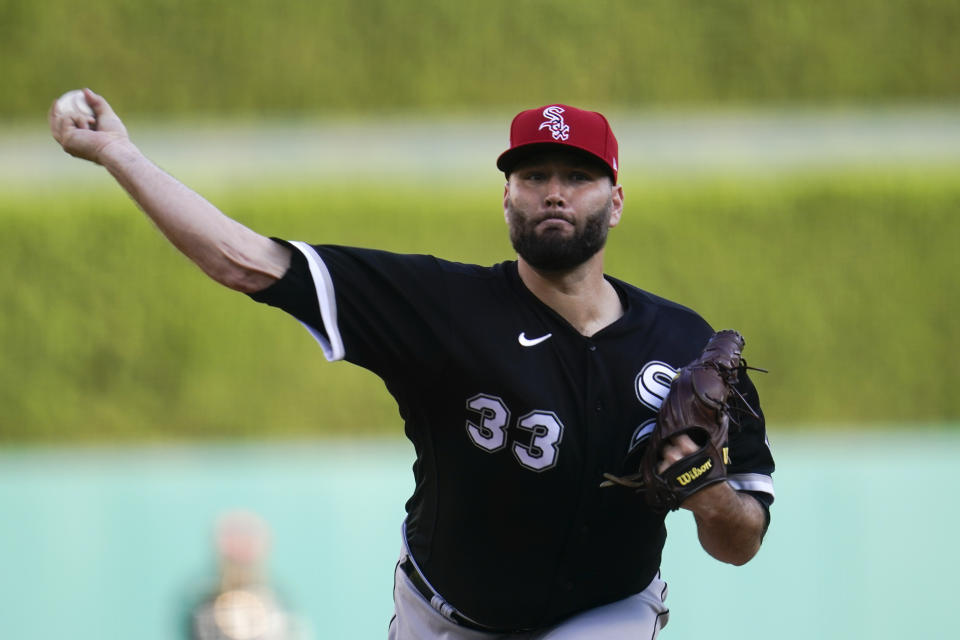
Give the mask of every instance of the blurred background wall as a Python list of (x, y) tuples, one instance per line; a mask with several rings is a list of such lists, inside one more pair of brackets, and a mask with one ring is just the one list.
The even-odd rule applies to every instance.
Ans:
[(0, 109), (4, 116), (36, 114), (36, 105), (81, 81), (102, 88), (130, 113), (254, 116), (376, 113), (393, 110), (473, 113), (479, 108), (512, 111), (561, 92), (569, 102), (634, 108), (763, 104), (854, 105), (951, 101), (956, 98), (957, 4), (943, 0), (891, 0), (880, 5), (868, 0), (787, 0), (774, 4), (735, 0), (626, 1), (518, 0), (514, 2), (346, 0), (267, 2), (252, 0), (189, 2), (182, 0), (100, 0), (87, 3), (83, 12), (64, 0), (53, 0), (40, 4), (5, 0), (2, 4), (4, 74), (11, 91)]
[[(800, 544), (823, 541), (795, 571), (822, 569), (825, 577), (864, 552), (861, 537), (831, 546), (839, 530), (874, 539), (868, 559), (849, 569), (874, 581), (862, 567), (897, 567), (880, 580), (901, 586), (909, 569), (889, 556), (909, 551), (946, 560), (921, 576), (930, 596), (959, 564), (951, 550), (916, 540), (953, 524), (949, 475), (931, 491), (945, 500), (923, 512), (898, 513), (881, 487), (852, 477), (908, 476), (917, 459), (950, 461), (960, 409), (954, 354), (960, 352), (957, 239), (960, 235), (960, 2), (925, 0), (650, 1), (264, 2), (90, 0), (85, 4), (0, 0), (0, 74), (7, 88), (0, 104), (0, 349), (0, 447), (11, 470), (4, 481), (30, 496), (0, 528), (0, 601), (13, 603), (6, 624), (27, 628), (57, 572), (77, 578), (124, 554), (90, 553), (134, 521), (123, 510), (137, 504), (191, 537), (173, 556), (198, 560), (213, 515), (236, 503), (287, 504), (243, 489), (252, 470), (275, 467), (247, 451), (303, 443), (325, 461), (313, 443), (350, 437), (355, 466), (375, 457), (393, 470), (391, 486), (408, 482), (412, 452), (379, 459), (401, 435), (395, 408), (376, 377), (346, 365), (328, 365), (298, 323), (211, 284), (162, 240), (104, 171), (65, 157), (46, 132), (45, 110), (65, 90), (88, 85), (109, 99), (145, 153), (232, 216), (267, 235), (431, 253), (462, 261), (491, 263), (512, 258), (499, 207), (502, 182), (492, 163), (506, 146), (508, 121), (519, 109), (562, 101), (606, 112), (620, 140), (627, 215), (610, 240), (608, 272), (697, 309), (715, 326), (741, 329), (751, 363), (772, 370), (757, 379), (780, 467), (776, 481), (795, 490), (775, 506), (770, 572), (742, 584), (768, 611), (829, 609), (812, 574), (800, 580), (807, 592), (766, 589)], [(307, 580), (367, 520), (361, 511), (338, 512), (347, 535), (312, 549), (304, 503), (270, 514), (275, 526), (304, 535), (289, 545), (288, 582), (305, 585), (296, 598), (317, 619), (338, 614)], [(177, 464), (144, 477), (122, 462), (166, 452), (210, 462), (225, 490), (205, 493), (178, 481)], [(129, 574), (105, 570), (104, 608), (126, 602)], [(156, 553), (171, 553), (157, 527), (131, 531)], [(92, 565), (44, 564), (53, 549), (99, 560)], [(386, 560), (375, 593), (388, 619), (391, 561)], [(397, 531), (379, 529), (377, 558), (394, 556)], [(822, 637), (851, 637), (852, 619), (833, 617)], [(836, 434), (880, 447), (865, 457), (857, 446), (835, 449)], [(320, 481), (305, 470), (275, 495)], [(74, 474), (91, 482), (89, 491), (65, 492)], [(185, 566), (150, 564), (174, 582)], [(0, 508), (13, 509), (17, 490), (0, 494)], [(682, 570), (695, 573), (710, 563), (698, 556)], [(840, 611), (869, 611), (870, 598)], [(114, 494), (140, 486), (128, 503)], [(400, 526), (402, 496), (390, 516)], [(218, 457), (226, 446), (248, 453)], [(19, 557), (17, 576), (2, 570)], [(44, 481), (57, 468), (61, 484)]]

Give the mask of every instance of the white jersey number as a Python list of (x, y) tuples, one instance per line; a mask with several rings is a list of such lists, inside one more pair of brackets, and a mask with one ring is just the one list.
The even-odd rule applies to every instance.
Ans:
[(533, 411), (518, 420), (517, 426), (521, 429), (531, 432), (530, 445), (525, 445), (518, 442), (513, 444), (513, 452), (520, 464), (535, 471), (542, 471), (555, 466), (559, 452), (558, 446), (563, 434), (563, 426), (559, 419), (553, 412), (541, 411)]
[(474, 444), (489, 452), (498, 451), (506, 445), (506, 432), (510, 417), (510, 411), (500, 398), (483, 394), (479, 394), (467, 400), (467, 407), (480, 415), (479, 424), (475, 423), (468, 418), (467, 423), (467, 431)]
[[(529, 413), (518, 419), (516, 428), (529, 433), (529, 444), (514, 441), (512, 449), (514, 456), (522, 466), (537, 472), (549, 469), (556, 465), (559, 452), (559, 446), (563, 433), (563, 425), (554, 412), (538, 410)], [(506, 447), (511, 411), (500, 398), (484, 394), (479, 394), (469, 399), (466, 404), (468, 409), (478, 414), (478, 420), (466, 419), (466, 430), (472, 442), (481, 449), (493, 453)]]

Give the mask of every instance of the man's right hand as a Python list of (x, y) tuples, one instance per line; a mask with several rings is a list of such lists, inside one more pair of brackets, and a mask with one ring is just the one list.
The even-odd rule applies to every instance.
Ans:
[(53, 136), (68, 154), (103, 165), (151, 219), (174, 246), (193, 261), (212, 279), (232, 289), (248, 293), (262, 290), (284, 275), (291, 264), (291, 249), (253, 231), (226, 216), (205, 199), (150, 162), (130, 141), (125, 127), (104, 98), (85, 88), (84, 95), (97, 118), (59, 113), (53, 105), (48, 115)]
[(102, 164), (103, 151), (109, 146), (116, 143), (129, 143), (129, 137), (124, 125), (105, 99), (88, 89), (83, 89), (84, 95), (96, 117), (95, 123), (90, 123), (88, 119), (71, 117), (69, 113), (59, 113), (56, 109), (56, 100), (51, 106), (48, 116), (51, 131), (54, 138), (68, 154), (97, 163)]

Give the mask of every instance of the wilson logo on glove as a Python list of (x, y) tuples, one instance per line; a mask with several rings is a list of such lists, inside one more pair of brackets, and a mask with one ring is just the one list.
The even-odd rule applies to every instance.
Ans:
[(682, 486), (686, 486), (704, 474), (712, 468), (712, 461), (708, 459), (708, 460), (698, 467), (695, 467), (684, 473), (676, 477), (676, 482)]

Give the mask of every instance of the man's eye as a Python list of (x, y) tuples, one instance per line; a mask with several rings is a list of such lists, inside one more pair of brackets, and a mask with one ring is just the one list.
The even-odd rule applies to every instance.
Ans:
[(570, 176), (571, 180), (576, 181), (588, 181), (592, 178), (588, 174), (581, 172), (573, 172)]

